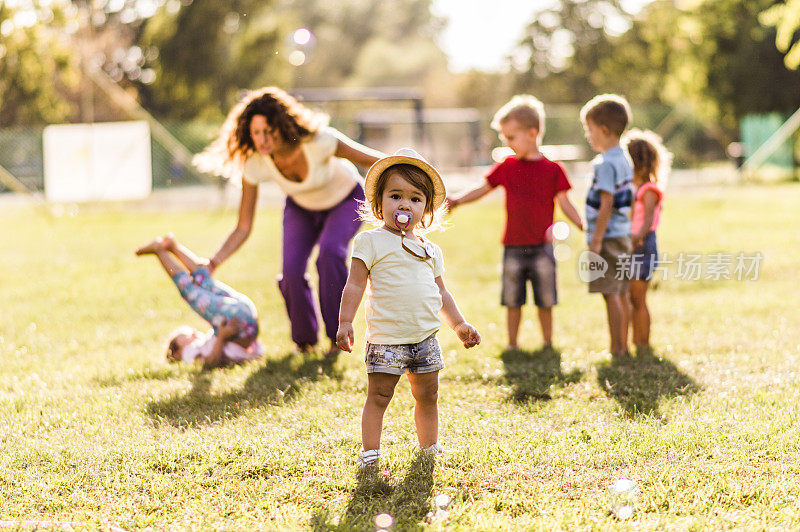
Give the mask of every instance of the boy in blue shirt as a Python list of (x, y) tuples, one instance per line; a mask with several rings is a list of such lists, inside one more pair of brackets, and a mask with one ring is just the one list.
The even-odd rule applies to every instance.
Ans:
[[(626, 299), (629, 280), (624, 262), (632, 250), (630, 235), (631, 229), (630, 213), (633, 200), (632, 167), (620, 146), (620, 139), (631, 119), (630, 107), (625, 99), (617, 95), (603, 94), (593, 98), (581, 109), (580, 116), (587, 140), (592, 148), (599, 153), (592, 162), (593, 170), (593, 181), (586, 198), (586, 234), (590, 252), (598, 255), (607, 266), (604, 271), (595, 269), (596, 275), (590, 276), (589, 293), (602, 293), (606, 306), (610, 337), (610, 349), (613, 359), (627, 355), (627, 312)], [(590, 255), (591, 259), (598, 260), (597, 256)]]

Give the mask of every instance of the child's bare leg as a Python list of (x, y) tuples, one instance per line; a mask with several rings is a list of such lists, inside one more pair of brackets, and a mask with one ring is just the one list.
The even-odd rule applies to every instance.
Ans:
[(508, 343), (508, 349), (516, 349), (518, 344), (518, 336), (522, 313), (522, 307), (507, 307), (507, 321)]
[(438, 371), (429, 373), (408, 373), (411, 390), (415, 400), (414, 416), (420, 448), (425, 449), (438, 442)]
[(611, 344), (610, 348), (612, 355), (622, 355), (627, 351), (625, 310), (624, 306), (623, 295), (615, 294), (603, 294), (606, 305), (609, 328), (610, 340)]
[(626, 292), (620, 296), (620, 300), (622, 312), (622, 321), (621, 328), (619, 332), (619, 338), (623, 351), (627, 353), (629, 344), (628, 340), (631, 317), (631, 314), (629, 302), (629, 295), (627, 289)]
[[(628, 296), (622, 300), (625, 306), (628, 317), (633, 317), (633, 309), (630, 290), (629, 288)], [(627, 344), (631, 336), (632, 322), (632, 318), (628, 320), (627, 326), (625, 332), (625, 340)]]
[(552, 343), (552, 307), (537, 307), (537, 311), (542, 335), (542, 338), (544, 346), (550, 346)]
[(633, 333), (633, 342), (636, 347), (645, 347), (649, 346), (649, 342), (651, 318), (646, 301), (646, 294), (648, 287), (648, 281), (640, 280), (632, 280), (629, 287), (631, 307), (632, 307), (631, 317), (631, 321)]
[(163, 237), (162, 240), (166, 249), (175, 255), (179, 261), (183, 264), (190, 273), (194, 273), (198, 268), (206, 264), (206, 260), (199, 257), (186, 247), (183, 245), (177, 242), (172, 234), (168, 234)]
[(363, 450), (372, 450), (380, 448), (380, 443), (384, 413), (393, 395), (395, 387), (401, 376), (384, 373), (369, 373), (368, 378), (368, 396), (362, 414), (362, 436)]
[(185, 272), (184, 268), (177, 262), (171, 254), (162, 247), (154, 252), (158, 258), (167, 274), (171, 277), (181, 272)]
[(147, 254), (155, 254), (159, 250), (164, 250), (164, 243), (162, 238), (159, 237), (148, 243), (142, 246), (135, 250), (135, 254), (139, 256)]

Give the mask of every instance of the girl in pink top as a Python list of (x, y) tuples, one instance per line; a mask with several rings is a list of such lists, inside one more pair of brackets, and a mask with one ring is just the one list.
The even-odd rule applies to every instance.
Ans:
[(627, 136), (627, 149), (633, 164), (633, 181), (636, 188), (636, 195), (632, 213), (632, 233), (631, 237), (634, 249), (631, 259), (631, 279), (629, 287), (629, 312), (634, 344), (639, 355), (651, 352), (649, 340), (651, 319), (646, 300), (646, 293), (658, 259), (657, 243), (655, 232), (660, 221), (663, 196), (663, 190), (657, 185), (658, 179), (670, 168), (671, 154), (665, 149), (659, 136), (652, 132), (633, 129)]

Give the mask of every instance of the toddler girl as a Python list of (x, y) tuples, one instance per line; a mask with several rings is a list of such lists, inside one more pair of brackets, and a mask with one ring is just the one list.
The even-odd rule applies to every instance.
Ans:
[(365, 184), (366, 203), (362, 207), (362, 219), (373, 221), (379, 228), (362, 232), (355, 237), (349, 274), (342, 296), (336, 342), (339, 348), (351, 352), (354, 338), (352, 321), (368, 284), (366, 307), (366, 361), (368, 377), (368, 394), (362, 416), (362, 451), (359, 455), (359, 465), (374, 465), (380, 456), (380, 440), (384, 413), (401, 376), (407, 372), (415, 404), (414, 416), (420, 448), (438, 454), (442, 450), (438, 442), (438, 373), (444, 366), (441, 349), (436, 338), (441, 315), (468, 349), (480, 343), (479, 332), (464, 319), (443, 281), (444, 266), (441, 248), (419, 235), (419, 228), (427, 229), (440, 224), (445, 187), (437, 171), (412, 149), (403, 148), (394, 155), (379, 160), (368, 171)]
[(158, 257), (164, 269), (174, 282), (181, 295), (197, 313), (212, 325), (213, 329), (206, 334), (187, 326), (182, 326), (172, 332), (165, 357), (171, 362), (183, 361), (187, 362), (202, 361), (205, 367), (214, 367), (242, 362), (259, 357), (264, 351), (263, 345), (257, 340), (258, 328), (256, 308), (251, 300), (222, 283), (211, 278), (208, 268), (200, 265), (203, 261), (186, 248), (175, 241), (172, 235), (158, 238), (136, 250), (136, 255), (154, 254)]
[[(634, 128), (627, 134), (627, 149), (633, 164), (633, 181), (636, 191), (632, 214), (632, 233), (631, 237), (634, 250), (631, 257), (631, 278), (629, 288), (629, 305), (634, 345), (638, 354), (647, 354), (650, 350), (649, 340), (651, 319), (646, 300), (646, 293), (658, 259), (656, 236), (655, 232), (660, 221), (663, 195), (663, 178), (669, 168), (672, 156), (662, 144), (660, 137), (651, 131), (642, 131)], [(662, 186), (657, 185), (661, 176)]]

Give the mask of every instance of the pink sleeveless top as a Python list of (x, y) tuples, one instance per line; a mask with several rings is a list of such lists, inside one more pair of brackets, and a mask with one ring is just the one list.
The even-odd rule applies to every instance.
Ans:
[(657, 202), (654, 211), (653, 221), (649, 231), (655, 231), (659, 224), (662, 205), (663, 192), (655, 183), (647, 182), (642, 185), (637, 189), (635, 202), (633, 210), (631, 233), (637, 233), (640, 229), (644, 221), (645, 212), (643, 200), (644, 194), (649, 190), (654, 191), (657, 195)]

